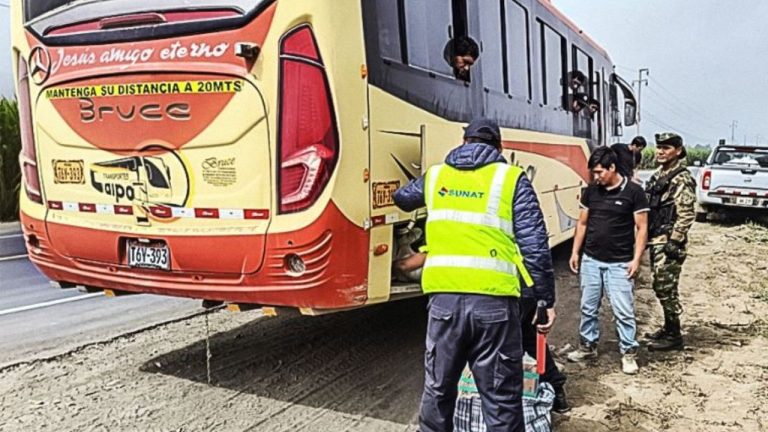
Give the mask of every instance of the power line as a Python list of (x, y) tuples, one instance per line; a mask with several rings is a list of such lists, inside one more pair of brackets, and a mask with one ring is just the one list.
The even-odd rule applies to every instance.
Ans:
[(661, 120), (654, 115), (646, 111), (646, 115), (649, 121), (657, 125), (657, 126), (679, 132), (687, 136), (689, 136), (705, 143), (714, 143), (718, 141), (715, 139), (702, 137), (696, 134), (691, 133), (683, 129), (669, 124)]
[(649, 87), (650, 93), (654, 96), (653, 100), (655, 105), (659, 106), (689, 123), (695, 123), (698, 127), (702, 127), (714, 131), (721, 132), (721, 127), (715, 126), (703, 119), (699, 115), (686, 111), (679, 106), (675, 106), (672, 102), (667, 99), (660, 93), (656, 92), (653, 88)]
[(629, 68), (624, 66), (618, 65), (613, 65), (618, 69), (620, 69), (625, 71), (630, 72), (633, 74), (637, 71), (637, 68)]
[[(656, 77), (650, 77), (651, 85), (648, 86), (648, 90), (656, 96), (668, 106), (664, 107), (676, 114), (687, 123), (695, 123), (700, 126), (704, 125), (708, 129), (712, 131), (718, 131), (718, 135), (721, 134), (720, 130), (731, 126), (720, 120), (714, 119), (705, 113), (700, 109), (695, 107), (690, 104), (685, 102), (685, 99), (678, 96), (661, 83)], [(620, 65), (615, 65), (617, 69), (633, 73), (634, 74), (636, 70)], [(666, 93), (667, 97), (654, 88), (657, 87)], [(657, 121), (655, 124), (659, 125)]]
[[(728, 127), (729, 124), (721, 120), (717, 120), (710, 117), (698, 108), (685, 102), (685, 98), (681, 98), (665, 86), (655, 77), (650, 77), (651, 84), (654, 84), (666, 93), (674, 100), (682, 106), (689, 110), (697, 113), (701, 116), (708, 119), (709, 121), (717, 123), (723, 127)], [(637, 69), (630, 68), (620, 65), (615, 65), (616, 68), (635, 74)], [(648, 88), (648, 89), (655, 87), (653, 85)]]
[(702, 117), (708, 120), (721, 125), (726, 128), (728, 124), (719, 120), (716, 120), (710, 117), (705, 113), (701, 110), (685, 102), (685, 99), (675, 95), (675, 94), (668, 89), (655, 78), (651, 78), (651, 81), (658, 87), (669, 95), (681, 105), (686, 107), (692, 111), (698, 113)]

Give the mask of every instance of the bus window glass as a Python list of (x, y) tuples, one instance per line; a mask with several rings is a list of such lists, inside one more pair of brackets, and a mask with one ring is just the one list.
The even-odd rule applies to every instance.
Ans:
[[(24, 0), (25, 18), (29, 21), (60, 8), (66, 10), (65, 6), (96, 6), (100, 9), (115, 11), (145, 10), (149, 8), (155, 8), (159, 10), (190, 9), (190, 0), (167, 0), (152, 5), (134, 0)], [(208, 8), (228, 8), (239, 9), (247, 12), (271, 0), (200, 0), (195, 2), (194, 7), (199, 9)]]
[(542, 75), (544, 76), (543, 99), (545, 105), (558, 106), (562, 106), (563, 70), (564, 64), (563, 57), (563, 51), (564, 39), (560, 34), (544, 23), (540, 21), (542, 40), (542, 57), (543, 61), (542, 66)]
[(72, 0), (26, 0), (25, 5), (26, 19), (30, 20), (72, 2)]
[(444, 57), (444, 52), (446, 45), (450, 38), (449, 33), (452, 21), (452, 8), (451, 3), (444, 0), (405, 0), (406, 22), (406, 29), (409, 64), (424, 69), (447, 76), (453, 76), (452, 69)]
[(529, 51), (528, 49), (529, 41), (528, 18), (526, 9), (513, 0), (505, 0), (505, 11), (507, 46), (507, 68), (509, 88), (508, 91), (510, 95), (524, 97), (530, 100), (530, 82)]
[(401, 47), (399, 23), (399, 15), (397, 7), (392, 7), (391, 0), (378, 0), (376, 4), (376, 8), (378, 24), (378, 37), (380, 54), (382, 58), (398, 62), (402, 62), (401, 55)]
[(593, 78), (592, 73), (592, 59), (580, 49), (574, 45), (573, 48), (573, 55), (574, 69), (580, 71), (588, 78), (588, 82), (585, 82), (583, 87), (577, 91), (586, 93), (592, 96), (592, 87), (591, 83)]
[(505, 88), (503, 80), (504, 76), (503, 66), (502, 41), (503, 32), (502, 27), (500, 2), (494, 1), (486, 3), (480, 10), (480, 34), (482, 50), (481, 56), (482, 62), (482, 70), (484, 87), (495, 91), (504, 92)]

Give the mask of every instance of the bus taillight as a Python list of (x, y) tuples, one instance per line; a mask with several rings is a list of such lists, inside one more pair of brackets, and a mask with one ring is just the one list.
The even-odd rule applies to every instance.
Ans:
[(280, 196), (279, 208), (281, 213), (289, 213), (304, 210), (314, 203), (327, 185), (335, 166), (338, 156), (339, 146), (334, 114), (326, 72), (310, 27), (303, 25), (287, 33), (281, 41), (280, 64), (280, 77), (279, 156), (280, 167), (278, 180)]
[(42, 202), (39, 174), (37, 166), (36, 152), (33, 128), (29, 79), (30, 81), (29, 70), (27, 63), (23, 57), (19, 56), (18, 61), (18, 105), (20, 129), (20, 134), (22, 147), (19, 160), (23, 175), (23, 182), (25, 191), (28, 198), (33, 201), (41, 204)]

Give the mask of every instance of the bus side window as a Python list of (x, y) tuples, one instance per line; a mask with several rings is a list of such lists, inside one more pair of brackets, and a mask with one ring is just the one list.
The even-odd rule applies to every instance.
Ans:
[(388, 1), (376, 1), (376, 11), (378, 18), (379, 25), (377, 29), (379, 45), (379, 54), (383, 59), (400, 63), (407, 62), (403, 57), (404, 52), (401, 47), (400, 9), (391, 5)]
[(565, 56), (566, 52), (565, 43), (565, 39), (558, 32), (542, 21), (538, 20), (541, 38), (541, 49), (543, 86), (542, 87), (542, 100), (545, 105), (557, 108), (561, 108), (567, 105), (563, 91), (565, 87), (565, 81), (564, 77), (565, 67)]
[(513, 0), (505, 0), (504, 5), (504, 18), (506, 38), (507, 80), (508, 86), (507, 91), (510, 95), (530, 100), (531, 98), (530, 61), (528, 12), (526, 8)]
[(450, 39), (453, 22), (453, 12), (451, 3), (444, 0), (404, 0), (405, 9), (406, 37), (408, 63), (412, 66), (445, 76), (453, 76), (453, 71), (450, 65), (446, 63), (443, 57), (446, 44)]
[(480, 19), (480, 36), (483, 49), (483, 85), (488, 90), (494, 91), (526, 100), (530, 98), (529, 84), (530, 80), (528, 41), (528, 16), (525, 8), (513, 0), (504, 0), (500, 2), (490, 2), (479, 9)]
[(610, 114), (612, 130), (612, 135), (617, 136), (621, 136), (623, 132), (622, 129), (622, 125), (619, 112), (618, 88), (614, 81), (609, 84)]

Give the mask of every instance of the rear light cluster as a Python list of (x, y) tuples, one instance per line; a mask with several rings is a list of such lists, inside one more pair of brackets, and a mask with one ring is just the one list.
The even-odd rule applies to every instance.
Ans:
[(303, 25), (287, 33), (282, 39), (280, 50), (280, 84), (279, 139), (279, 208), (281, 213), (290, 213), (303, 210), (314, 204), (328, 183), (338, 160), (339, 142), (326, 72), (310, 26)]
[(29, 85), (30, 77), (27, 61), (19, 55), (18, 62), (18, 104), (21, 140), (22, 147), (19, 159), (20, 164), (23, 175), (22, 180), (27, 197), (31, 200), (38, 203), (42, 203), (39, 173), (37, 165), (36, 150), (34, 137), (31, 107), (30, 84)]
[(704, 170), (702, 177), (701, 184), (702, 190), (709, 190), (711, 186), (711, 178), (712, 172), (709, 170)]

